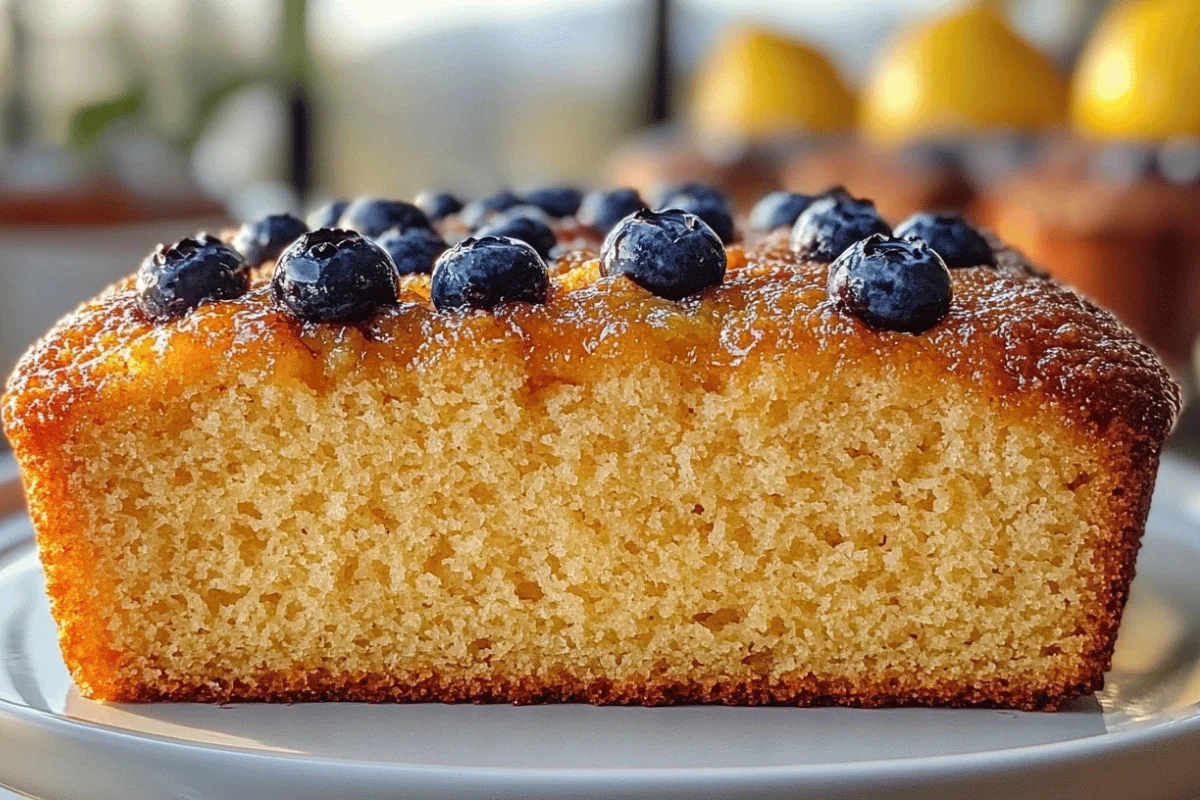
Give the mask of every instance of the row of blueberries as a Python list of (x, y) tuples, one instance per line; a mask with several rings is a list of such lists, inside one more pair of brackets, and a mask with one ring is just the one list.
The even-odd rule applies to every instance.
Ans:
[[(273, 215), (242, 225), (224, 251), (220, 241), (206, 235), (156, 249), (138, 271), (144, 309), (157, 319), (181, 315), (205, 300), (233, 298), (247, 291), (250, 268), (275, 260), (295, 269), (282, 271), (273, 282), (276, 297), (299, 316), (311, 321), (350, 321), (370, 314), (391, 291), (391, 268), (367, 263), (382, 262), (371, 243), (386, 252), (398, 274), (429, 273), (449, 246), (433, 225), (456, 213), (461, 223), (470, 227), (475, 241), (499, 236), (528, 244), (544, 263), (558, 242), (551, 221), (573, 216), (578, 224), (604, 234), (629, 214), (648, 207), (635, 190), (623, 189), (587, 193), (571, 187), (547, 187), (519, 195), (508, 190), (465, 204), (447, 192), (424, 192), (412, 203), (371, 198), (330, 202), (301, 220), (289, 214)], [(714, 189), (694, 186), (682, 188), (661, 198), (661, 204), (696, 211), (728, 241), (734, 237), (733, 213), (728, 200)], [(449, 290), (438, 293), (434, 302), (483, 307), (539, 293), (515, 289), (509, 298), (503, 280), (481, 280), (481, 286), (467, 287), (461, 297)], [(458, 248), (453, 259), (480, 274), (506, 252), (493, 242), (478, 247), (479, 254), (468, 257)], [(365, 246), (349, 235), (315, 235), (323, 230), (338, 230), (371, 240)], [(284, 250), (303, 239), (308, 246), (284, 260)], [(346, 256), (336, 256), (333, 248), (345, 248)], [(448, 272), (445, 280), (451, 288), (456, 284)], [(240, 255), (246, 264), (236, 266), (235, 255)]]
[(948, 314), (952, 297), (951, 268), (996, 266), (995, 254), (985, 238), (957, 214), (919, 213), (903, 221), (894, 230), (877, 212), (872, 201), (855, 198), (838, 186), (813, 199), (780, 192), (766, 196), (751, 213), (751, 225), (792, 221), (789, 249), (811, 260), (830, 263), (826, 290), (837, 305), (873, 327), (916, 334), (930, 329)]
[[(206, 233), (158, 248), (142, 264), (136, 281), (143, 309), (156, 320), (179, 316), (205, 301), (237, 298), (249, 289), (251, 267), (275, 260), (271, 289), (274, 301), (307, 322), (356, 322), (397, 301), (400, 274), (431, 271), (431, 297), (437, 309), (489, 309), (506, 302), (544, 303), (549, 281), (545, 260), (556, 243), (550, 218), (574, 217), (577, 223), (607, 234), (601, 248), (601, 273), (625, 276), (659, 296), (676, 301), (722, 282), (726, 267), (725, 246), (736, 234), (729, 200), (711, 187), (691, 183), (661, 196), (653, 212), (631, 188), (585, 194), (569, 187), (553, 187), (518, 196), (508, 191), (464, 205), (447, 193), (423, 193), (414, 204), (374, 199), (332, 203), (301, 219), (279, 214), (242, 225), (228, 246)], [(811, 260), (830, 262), (829, 291), (841, 306), (875, 327), (917, 333), (937, 324), (949, 308), (951, 291), (948, 268), (995, 264), (989, 243), (956, 215), (919, 214), (905, 221), (893, 232), (869, 201), (856, 199), (840, 187), (816, 196), (778, 191), (763, 198), (750, 213), (749, 226), (763, 232), (791, 226), (790, 248)], [(473, 228), (473, 235), (451, 248), (432, 227), (452, 213)]]

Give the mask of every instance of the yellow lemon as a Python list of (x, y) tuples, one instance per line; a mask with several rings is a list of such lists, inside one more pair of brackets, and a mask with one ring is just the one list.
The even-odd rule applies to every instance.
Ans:
[(1049, 59), (1015, 33), (991, 4), (982, 2), (905, 32), (885, 50), (872, 72), (863, 98), (861, 122), (867, 136), (887, 142), (998, 129), (1029, 131), (1049, 128), (1065, 122), (1067, 103), (1066, 85)]
[(1118, 5), (1103, 19), (1081, 57), (1072, 88), (1071, 108), (1074, 125), (1082, 132), (1095, 137), (1158, 140), (1179, 136), (1200, 136), (1200, 0), (1139, 0)]
[(856, 100), (829, 60), (818, 51), (806, 45), (757, 28), (739, 27), (727, 32), (701, 70), (695, 84), (691, 116), (694, 127), (703, 134), (719, 137), (761, 138), (807, 131), (825, 132), (844, 129), (853, 125)]

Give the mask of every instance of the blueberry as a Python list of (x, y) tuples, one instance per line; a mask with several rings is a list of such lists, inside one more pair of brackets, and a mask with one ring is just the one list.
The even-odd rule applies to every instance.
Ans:
[(430, 273), (438, 256), (448, 248), (448, 244), (434, 231), (421, 228), (413, 228), (403, 232), (393, 229), (383, 234), (374, 241), (390, 255), (400, 275), (419, 273)]
[(474, 233), (478, 237), (490, 236), (497, 237), (507, 237), (524, 242), (533, 248), (545, 260), (557, 242), (554, 231), (543, 221), (518, 212), (522, 208), (518, 206), (493, 219), (490, 224), (481, 227)]
[(370, 317), (379, 307), (396, 303), (399, 286), (399, 276), (396, 266), (385, 250), (356, 232), (339, 229), (321, 229), (303, 235), (289, 246), (278, 258), (271, 283), (272, 294), (276, 302), (298, 317), (308, 322), (357, 321)]
[(800, 215), (794, 224), (790, 238), (791, 249), (816, 261), (831, 262), (852, 244), (874, 234), (891, 234), (891, 229), (878, 213), (871, 201), (852, 198), (838, 187), (818, 198)]
[(692, 184), (666, 196), (659, 207), (659, 211), (670, 209), (692, 213), (703, 220), (725, 244), (733, 240), (733, 208), (730, 204), (730, 200), (712, 187), (699, 184)]
[(577, 213), (577, 219), (580, 224), (594, 228), (602, 232), (608, 232), (619, 222), (626, 217), (647, 207), (636, 190), (629, 188), (621, 188), (613, 190), (589, 192), (582, 200)]
[(660, 188), (654, 199), (658, 210), (665, 210), (679, 196), (687, 195), (714, 203), (727, 202), (725, 194), (712, 185), (696, 182), (692, 182)]
[(685, 183), (658, 183), (649, 190), (648, 199), (652, 208), (662, 210), (668, 207), (675, 196), (680, 195), (688, 195), (697, 196), (718, 203), (726, 198), (721, 190), (710, 184), (699, 182), (687, 182)]
[(578, 210), (584, 194), (579, 189), (565, 186), (539, 188), (526, 193), (523, 199), (525, 203), (539, 207), (553, 218), (560, 218), (573, 216)]
[(432, 192), (426, 191), (419, 193), (414, 202), (417, 207), (423, 211), (431, 222), (437, 222), (452, 214), (459, 212), (463, 209), (463, 203), (453, 195), (447, 192)]
[(201, 234), (194, 238), (185, 238), (169, 246), (159, 245), (142, 263), (137, 274), (136, 284), (141, 308), (151, 317), (160, 320), (181, 316), (205, 301), (234, 299), (246, 293), (250, 279), (250, 267), (238, 252), (211, 235)]
[(339, 223), (340, 228), (356, 231), (368, 238), (373, 238), (394, 227), (402, 231), (412, 228), (430, 228), (431, 224), (425, 214), (417, 206), (403, 201), (385, 200), (374, 198), (361, 198), (351, 203), (344, 211)]
[(531, 246), (515, 239), (496, 236), (468, 237), (441, 255), (434, 266), (431, 284), (431, 295), (434, 306), (440, 310), (466, 308), (491, 309), (500, 304), (510, 302), (545, 303), (549, 279), (545, 263)]
[(231, 241), (231, 246), (243, 255), (250, 267), (256, 267), (266, 262), (275, 260), (284, 249), (308, 230), (305, 222), (290, 214), (268, 215), (256, 221), (244, 223), (239, 229)]
[(496, 214), (493, 214), (488, 224), (494, 223), (502, 218), (522, 216), (533, 219), (548, 225), (553, 224), (553, 218), (538, 206), (526, 203), (521, 203)]
[(829, 268), (828, 293), (840, 308), (850, 312), (872, 327), (917, 334), (932, 328), (948, 313), (952, 295), (950, 272), (940, 256), (923, 241), (910, 239), (894, 239), (881, 234), (875, 234), (850, 246)]
[(522, 203), (521, 199), (511, 191), (506, 189), (488, 197), (475, 200), (467, 204), (462, 211), (461, 217), (465, 223), (473, 229), (485, 224), (492, 214), (505, 211)]
[(606, 275), (624, 275), (656, 295), (675, 301), (721, 283), (728, 263), (726, 253), (719, 236), (697, 216), (677, 209), (669, 209), (661, 212), (642, 210), (624, 219), (607, 235), (601, 248), (601, 272)]
[(315, 230), (321, 228), (331, 228), (336, 226), (349, 204), (347, 200), (334, 200), (310, 212), (305, 220), (309, 229)]
[(765, 196), (754, 206), (749, 215), (748, 222), (751, 228), (761, 231), (771, 231), (781, 227), (791, 227), (798, 217), (814, 200), (813, 196), (785, 191), (775, 191)]
[(960, 215), (952, 213), (917, 213), (895, 227), (894, 235), (898, 238), (916, 238), (924, 241), (937, 253), (950, 268), (960, 268), (976, 266), (996, 266), (995, 256), (990, 245), (977, 230), (963, 220)]

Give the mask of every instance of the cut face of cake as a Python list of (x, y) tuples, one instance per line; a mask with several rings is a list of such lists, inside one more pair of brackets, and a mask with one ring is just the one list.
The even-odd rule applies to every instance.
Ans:
[[(826, 263), (789, 249), (787, 230), (729, 247), (691, 213), (637, 211), (613, 228), (600, 251), (569, 252), (547, 268), (533, 248), (503, 236), (468, 239), (440, 255), (432, 273), (390, 277), (386, 252), (351, 231), (314, 231), (285, 249), (272, 276), (253, 270), (237, 297), (204, 298), (206, 269), (231, 286), (229, 253), (211, 238), (172, 250), (63, 320), (19, 364), (3, 400), (4, 426), (20, 462), (65, 659), (82, 693), (101, 700), (338, 700), (1003, 706), (1051, 709), (1100, 686), (1108, 667), (1164, 440), (1179, 408), (1178, 390), (1153, 354), (1113, 317), (1032, 270), (991, 239), (993, 264), (950, 269), (929, 244), (875, 233)], [(816, 231), (844, 210), (839, 201), (811, 206), (795, 223)], [(151, 306), (186, 309), (155, 318), (145, 311)]]

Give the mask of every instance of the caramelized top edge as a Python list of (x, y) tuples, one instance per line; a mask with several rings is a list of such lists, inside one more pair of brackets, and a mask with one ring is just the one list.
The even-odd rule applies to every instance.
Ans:
[(298, 377), (318, 389), (339, 379), (346, 369), (418, 370), (485, 346), (521, 348), (530, 387), (587, 382), (597, 360), (660, 358), (679, 366), (705, 386), (718, 385), (739, 365), (755, 359), (782, 359), (824, 370), (872, 368), (918, 373), (930, 380), (954, 380), (1004, 404), (1033, 411), (1048, 404), (1060, 410), (1065, 423), (1103, 431), (1118, 424), (1157, 448), (1169, 433), (1180, 408), (1179, 389), (1152, 351), (1112, 315), (1029, 267), (1019, 254), (996, 243), (998, 266), (952, 270), (953, 300), (947, 317), (920, 336), (873, 329), (833, 306), (826, 294), (827, 265), (805, 261), (786, 249), (786, 237), (779, 232), (750, 245), (731, 245), (725, 283), (677, 303), (655, 297), (624, 278), (601, 278), (594, 252), (580, 249), (563, 255), (552, 265), (552, 290), (545, 306), (514, 304), (489, 312), (437, 313), (428, 302), (428, 275), (405, 278), (399, 303), (360, 325), (305, 325), (272, 305), (266, 283), (269, 270), (258, 270), (250, 293), (236, 300), (206, 304), (180, 319), (155, 324), (139, 309), (131, 278), (118, 283), (62, 320), (26, 353), (9, 379), (2, 409), (6, 433), (16, 446), (69, 424), (72, 411), (100, 402), (128, 402), (151, 367), (182, 352), (188, 370), (255, 371), (265, 378)]

